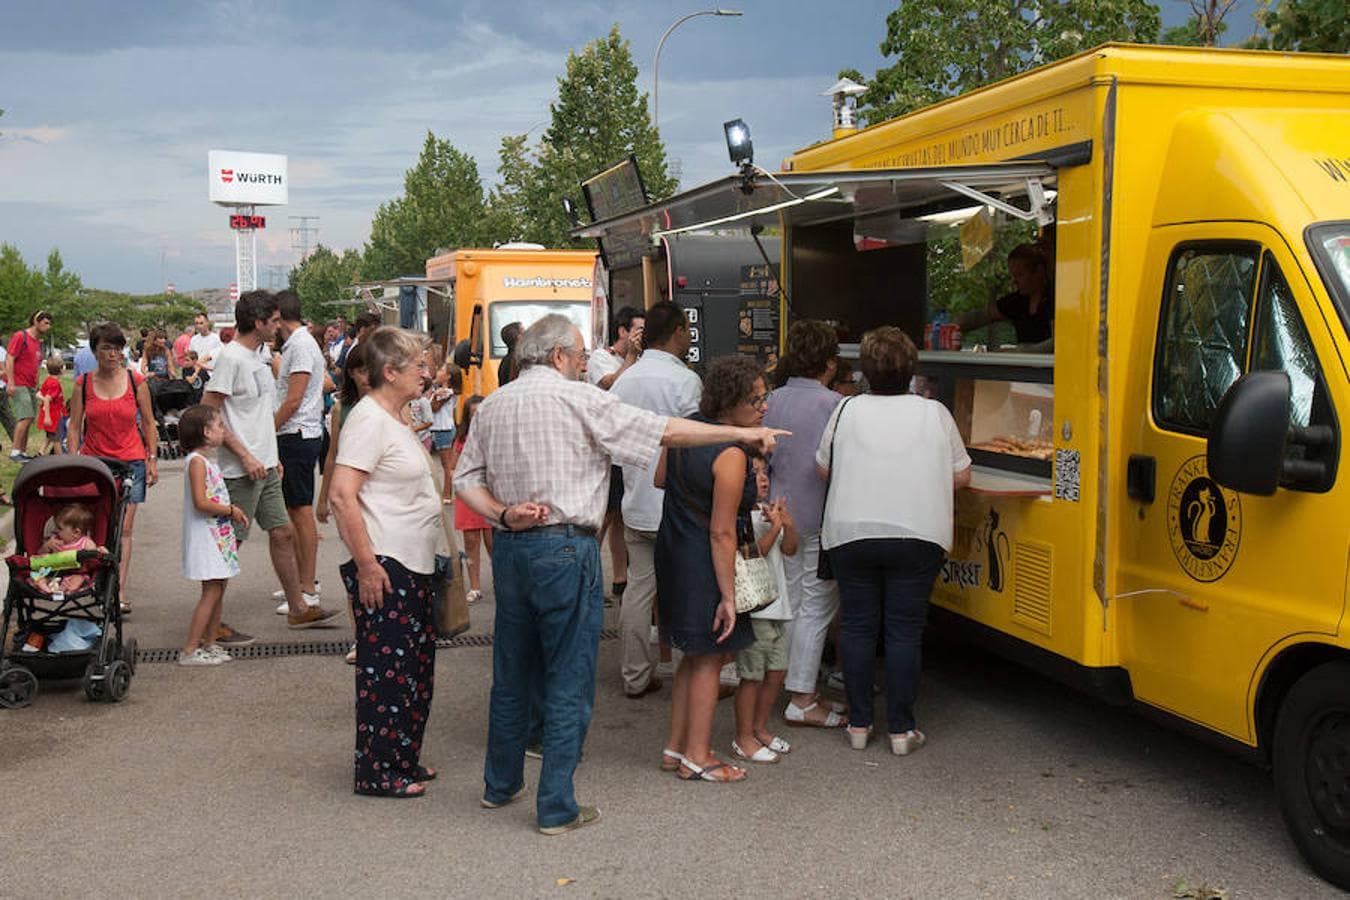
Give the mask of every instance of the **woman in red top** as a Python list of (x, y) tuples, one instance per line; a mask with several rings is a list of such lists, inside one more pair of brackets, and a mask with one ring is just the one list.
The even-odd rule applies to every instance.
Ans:
[(123, 524), (120, 569), (121, 608), (124, 613), (130, 612), (126, 591), (136, 506), (144, 501), (147, 487), (157, 482), (157, 438), (149, 391), (144, 379), (125, 368), (123, 356), (126, 338), (115, 324), (103, 323), (92, 328), (88, 339), (99, 363), (96, 370), (77, 379), (70, 406), (69, 443), (72, 452), (122, 461), (130, 467), (133, 481)]

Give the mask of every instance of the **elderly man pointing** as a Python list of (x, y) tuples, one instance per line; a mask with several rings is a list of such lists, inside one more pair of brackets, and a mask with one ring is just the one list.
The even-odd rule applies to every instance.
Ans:
[(521, 369), (518, 379), (489, 395), (478, 410), (454, 477), (456, 496), (496, 526), (492, 558), (497, 603), (494, 643), (494, 662), (483, 807), (497, 808), (521, 796), (532, 683), (544, 706), (543, 764), (537, 796), (537, 822), (542, 834), (560, 834), (597, 820), (598, 809), (576, 805), (572, 780), (592, 713), (598, 645), (603, 613), (602, 568), (595, 536), (606, 510), (610, 462), (642, 468), (656, 461), (660, 446), (688, 447), (740, 441), (766, 454), (784, 432), (765, 428), (737, 428), (663, 417), (629, 405), (583, 381), (587, 353), (580, 332), (566, 317), (550, 314), (527, 329), (515, 349)]

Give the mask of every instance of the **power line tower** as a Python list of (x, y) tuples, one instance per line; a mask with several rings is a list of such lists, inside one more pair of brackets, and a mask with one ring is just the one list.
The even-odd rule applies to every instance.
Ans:
[(292, 238), (291, 250), (298, 251), (301, 263), (307, 258), (311, 249), (311, 236), (317, 236), (319, 229), (318, 223), (319, 216), (289, 216), (290, 221), (300, 223), (291, 227), (290, 231)]

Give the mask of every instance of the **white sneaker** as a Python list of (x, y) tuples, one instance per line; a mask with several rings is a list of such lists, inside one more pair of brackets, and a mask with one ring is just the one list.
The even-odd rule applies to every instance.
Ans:
[(222, 647), (218, 644), (213, 644), (205, 648), (207, 653), (213, 656), (223, 662), (233, 661), (233, 657)]
[(222, 664), (224, 660), (200, 647), (191, 654), (185, 656), (180, 653), (178, 664), (182, 666), (214, 666)]
[[(316, 607), (320, 605), (321, 599), (319, 592), (317, 591), (313, 594), (302, 592), (302, 599), (306, 606), (311, 607)], [(285, 615), (289, 614), (289, 607), (283, 592), (274, 592), (273, 597), (276, 598), (278, 593), (281, 595), (281, 601), (279, 605), (275, 610), (277, 615)]]
[(482, 599), (483, 595), (481, 590), (471, 590), (466, 593), (466, 602), (471, 604), (479, 601)]
[[(272, 592), (272, 598), (279, 601), (285, 601), (285, 593), (284, 589), (279, 589)], [(316, 579), (314, 595), (317, 596), (321, 594), (321, 583)]]

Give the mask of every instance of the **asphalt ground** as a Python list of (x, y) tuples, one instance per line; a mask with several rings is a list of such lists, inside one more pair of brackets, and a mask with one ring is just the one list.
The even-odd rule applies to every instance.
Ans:
[[(577, 779), (578, 798), (601, 807), (600, 823), (557, 838), (534, 831), (533, 796), (499, 811), (479, 809), (492, 650), (473, 646), (441, 649), (424, 761), (441, 769), (425, 798), (400, 802), (351, 794), (352, 672), (337, 655), (244, 659), (206, 670), (143, 662), (123, 704), (90, 704), (76, 683), (44, 682), (32, 707), (0, 712), (0, 897), (544, 896), (661, 897), (752, 895), (791, 897), (1174, 897), (1221, 890), (1229, 897), (1298, 898), (1338, 895), (1308, 871), (1283, 832), (1267, 775), (1249, 764), (1124, 710), (1111, 708), (972, 648), (939, 644), (929, 650), (919, 714), (930, 743), (912, 757), (894, 758), (880, 741), (856, 753), (838, 731), (781, 728), (795, 748), (778, 766), (756, 766), (741, 785), (686, 783), (656, 769), (668, 716), (668, 688), (637, 702), (623, 698), (618, 676), (618, 641), (602, 641), (595, 717)], [(138, 521), (129, 630), (145, 649), (180, 643), (197, 589), (178, 578), (181, 466), (168, 462)], [(254, 541), (241, 554), (245, 570), (225, 595), (228, 621), (266, 641), (336, 640), (347, 628), (289, 633), (269, 596), (274, 586), (263, 542)], [(321, 572), (334, 588), (341, 547), (330, 525), (321, 546)], [(716, 746), (725, 751), (733, 733), (731, 705), (718, 707)], [(491, 593), (474, 611), (473, 635), (490, 631)], [(527, 761), (527, 780), (536, 780), (539, 763)]]

